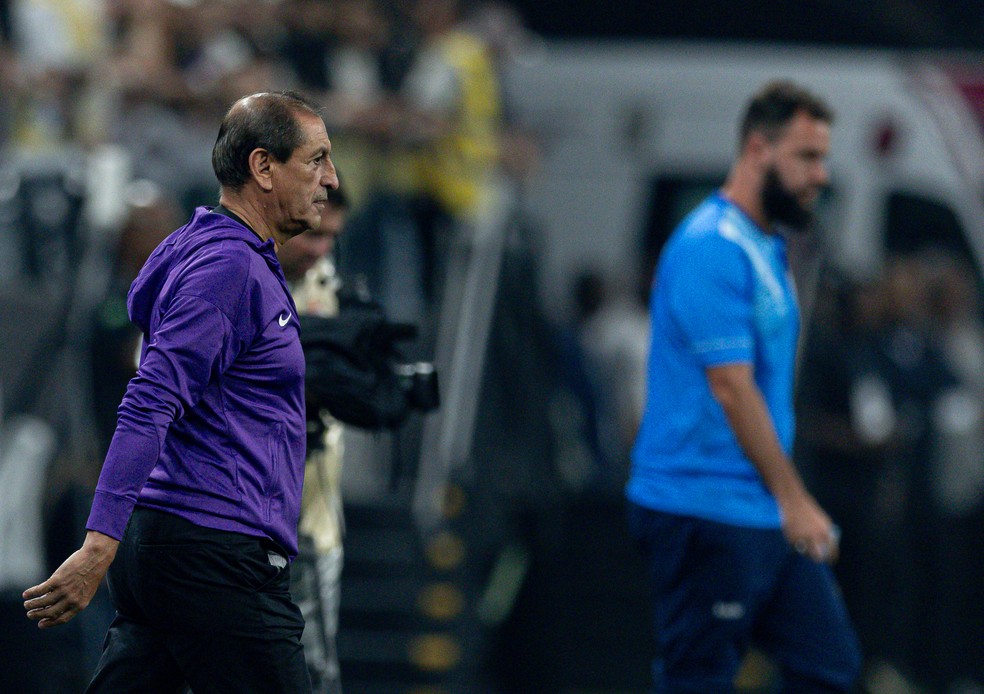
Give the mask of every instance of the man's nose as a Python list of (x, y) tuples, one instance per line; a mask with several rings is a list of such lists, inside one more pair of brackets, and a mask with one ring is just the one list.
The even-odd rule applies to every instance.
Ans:
[(337, 190), (339, 185), (337, 174), (333, 166), (329, 165), (325, 170), (322, 176), (321, 183), (322, 186), (333, 190)]

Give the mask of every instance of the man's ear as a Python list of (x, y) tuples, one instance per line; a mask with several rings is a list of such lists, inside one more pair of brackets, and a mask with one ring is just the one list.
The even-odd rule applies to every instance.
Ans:
[(257, 148), (250, 153), (248, 161), (251, 174), (261, 188), (267, 192), (271, 191), (273, 187), (272, 176), (272, 159), (269, 151), (262, 148)]
[(765, 172), (773, 165), (775, 154), (775, 144), (764, 133), (752, 131), (747, 137), (742, 148), (741, 158), (751, 169), (760, 173)]
[(763, 133), (756, 131), (752, 131), (748, 136), (745, 143), (744, 154), (749, 157), (755, 162), (760, 163), (771, 157), (773, 144)]

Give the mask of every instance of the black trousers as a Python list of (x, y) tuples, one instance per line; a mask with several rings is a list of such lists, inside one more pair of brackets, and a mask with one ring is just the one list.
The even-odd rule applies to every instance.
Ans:
[(200, 527), (171, 514), (136, 508), (108, 574), (109, 590), (117, 613), (107, 635), (101, 657), (87, 693), (177, 694), (190, 686), (195, 694), (257, 693), (261, 694), (303, 694), (311, 691), (300, 639), (304, 625), (300, 611), (291, 600), (289, 592), (289, 567), (279, 568), (270, 562), (274, 544), (259, 538)]

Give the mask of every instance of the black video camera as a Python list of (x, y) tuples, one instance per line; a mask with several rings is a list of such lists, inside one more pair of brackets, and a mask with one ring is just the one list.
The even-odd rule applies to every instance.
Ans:
[(432, 363), (408, 361), (397, 346), (418, 336), (416, 325), (388, 321), (381, 307), (358, 287), (349, 291), (344, 285), (339, 291), (339, 313), (336, 317), (300, 316), (301, 342), (306, 362), (306, 391), (309, 415), (323, 409), (342, 422), (369, 430), (397, 429), (413, 411), (428, 412), (440, 406), (437, 373)]
[(398, 363), (393, 366), (394, 373), (407, 396), (408, 402), (411, 408), (423, 412), (433, 411), (439, 407), (439, 390), (436, 370), (432, 362), (416, 362), (414, 363)]

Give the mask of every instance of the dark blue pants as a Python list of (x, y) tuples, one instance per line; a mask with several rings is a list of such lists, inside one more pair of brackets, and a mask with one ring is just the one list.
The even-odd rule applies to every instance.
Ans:
[(774, 657), (782, 671), (785, 691), (801, 693), (849, 691), (859, 673), (861, 658), (857, 639), (830, 569), (792, 551), (780, 530), (743, 528), (710, 521), (658, 512), (629, 503), (628, 525), (642, 552), (652, 580), (657, 648), (653, 669), (657, 693), (712, 693), (733, 691), (733, 681), (747, 647), (753, 642)]
[(136, 508), (108, 575), (110, 594), (117, 613), (107, 635), (102, 655), (87, 693), (177, 694), (189, 685), (196, 694), (244, 693), (291, 694), (311, 692), (300, 639), (305, 624), (289, 593), (289, 569), (271, 565), (272, 543), (259, 538), (199, 527), (174, 515)]

